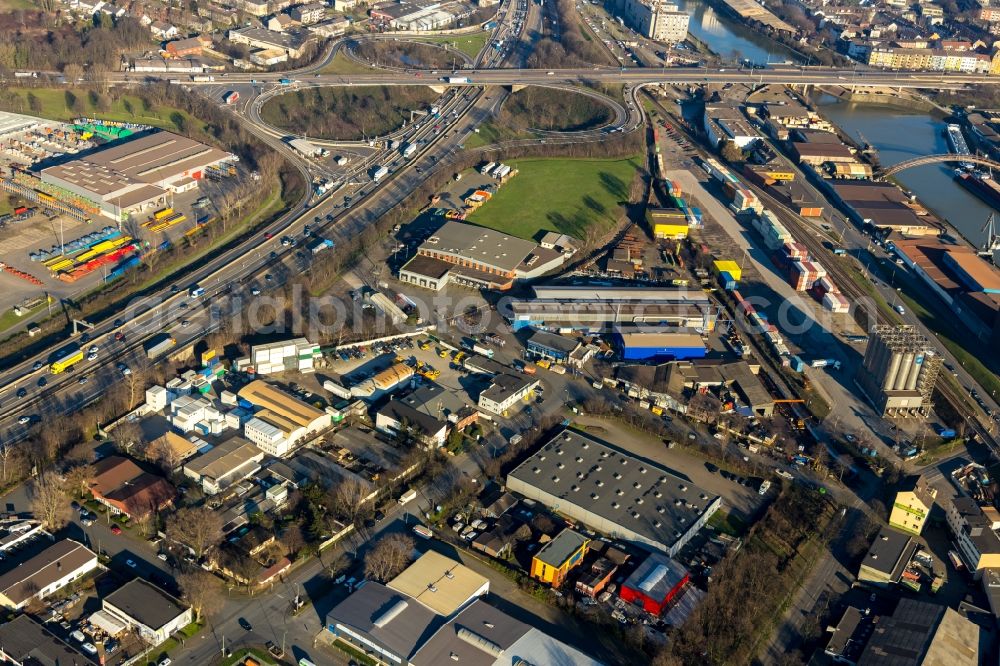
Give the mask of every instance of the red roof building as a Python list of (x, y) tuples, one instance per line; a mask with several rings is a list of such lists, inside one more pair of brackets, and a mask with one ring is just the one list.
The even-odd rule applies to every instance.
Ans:
[(110, 456), (94, 465), (94, 476), (90, 488), (93, 497), (106, 506), (114, 513), (124, 514), (133, 518), (141, 518), (165, 508), (172, 503), (176, 495), (175, 488), (164, 478), (144, 471), (132, 461), (120, 456)]
[(627, 602), (632, 603), (655, 615), (660, 615), (690, 580), (690, 575), (682, 566), (665, 555), (651, 553), (623, 584), (620, 593), (621, 598)]

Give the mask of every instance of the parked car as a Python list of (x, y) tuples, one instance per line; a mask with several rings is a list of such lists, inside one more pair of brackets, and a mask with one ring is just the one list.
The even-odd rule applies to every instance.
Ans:
[(121, 529), (118, 525), (115, 525), (110, 528), (111, 533), (117, 536), (122, 534), (122, 530)]

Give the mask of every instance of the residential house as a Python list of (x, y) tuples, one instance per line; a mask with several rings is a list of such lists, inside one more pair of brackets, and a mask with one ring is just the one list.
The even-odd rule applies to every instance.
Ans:
[(134, 462), (121, 456), (109, 456), (96, 463), (93, 467), (94, 475), (89, 488), (94, 499), (108, 507), (112, 513), (123, 514), (135, 519), (143, 518), (167, 507), (172, 503), (176, 495), (174, 487), (162, 477), (144, 471)]
[(192, 609), (154, 585), (140, 578), (135, 578), (104, 598), (102, 602), (103, 610), (136, 631), (143, 640), (154, 646), (160, 645), (176, 632), (193, 622)]
[(289, 14), (294, 20), (303, 25), (309, 25), (321, 22), (325, 16), (326, 8), (321, 2), (312, 3), (294, 6), (289, 10)]
[(282, 33), (297, 25), (298, 24), (296, 20), (287, 14), (276, 14), (268, 19), (266, 23), (267, 30)]
[(401, 401), (393, 399), (375, 411), (375, 421), (376, 429), (392, 437), (407, 436), (413, 436), (428, 447), (441, 447), (445, 444), (449, 428), (448, 423), (416, 409)]
[(162, 40), (175, 39), (179, 34), (179, 30), (171, 24), (159, 21), (153, 21), (150, 25), (150, 31), (153, 37)]
[(912, 475), (905, 478), (901, 483), (897, 491), (889, 516), (889, 524), (896, 529), (918, 535), (922, 532), (937, 495), (937, 490), (927, 482), (923, 476), (917, 475)]

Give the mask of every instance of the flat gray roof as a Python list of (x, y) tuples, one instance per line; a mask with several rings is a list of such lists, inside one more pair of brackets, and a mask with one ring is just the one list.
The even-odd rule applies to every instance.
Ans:
[[(556, 509), (562, 513), (572, 506), (583, 523), (594, 522), (578, 515), (585, 514), (611, 525), (623, 527), (654, 543), (667, 548), (679, 541), (698, 520), (720, 498), (652, 462), (640, 459), (603, 441), (573, 430), (566, 430), (551, 439), (536, 453), (508, 474), (508, 486), (516, 492), (524, 492), (510, 483), (514, 481), (557, 498), (560, 504)], [(595, 529), (608, 532), (603, 526), (591, 524)]]
[(327, 616), (327, 625), (343, 625), (351, 630), (361, 634), (406, 660), (443, 624), (443, 618), (415, 600), (374, 581), (368, 581), (365, 585), (332, 609)]
[(538, 552), (535, 557), (546, 564), (557, 568), (561, 567), (578, 549), (590, 540), (586, 536), (566, 527), (556, 537), (544, 545)]
[(94, 663), (90, 658), (57, 638), (29, 616), (21, 614), (10, 621), (0, 625), (0, 652), (23, 664), (39, 664), (45, 666), (69, 666)]
[(528, 339), (529, 342), (551, 349), (567, 353), (571, 352), (581, 345), (578, 340), (540, 330), (534, 330)]
[(505, 651), (530, 629), (530, 627), (482, 601), (477, 600), (442, 627), (420, 648), (411, 661), (414, 666), (440, 666), (455, 661), (463, 666), (492, 666), (497, 658), (497, 651)]
[(892, 577), (901, 572), (908, 562), (901, 562), (909, 549), (909, 556), (913, 553), (912, 538), (908, 535), (884, 525), (873, 542), (863, 561), (863, 565)]
[(532, 287), (536, 300), (542, 299), (603, 302), (612, 301), (660, 301), (680, 303), (710, 303), (709, 297), (700, 289), (636, 287), (584, 284), (582, 285), (536, 285)]
[(538, 382), (538, 380), (524, 375), (517, 375), (509, 373), (502, 373), (494, 376), (491, 384), (481, 395), (494, 402), (501, 403), (511, 396)]
[(158, 587), (137, 577), (103, 599), (104, 605), (110, 605), (136, 621), (155, 630), (164, 626), (188, 610), (181, 602)]
[(263, 456), (263, 452), (247, 439), (238, 436), (234, 436), (220, 443), (205, 453), (196, 457), (183, 466), (197, 474), (215, 479), (225, 476), (255, 458)]
[(449, 220), (423, 243), (420, 248), (423, 252), (439, 252), (465, 258), (510, 272), (514, 271), (526, 257), (539, 247), (536, 243), (490, 229), (456, 221)]

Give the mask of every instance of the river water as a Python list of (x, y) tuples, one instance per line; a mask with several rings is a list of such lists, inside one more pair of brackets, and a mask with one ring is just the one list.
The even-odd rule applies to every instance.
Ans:
[[(935, 119), (925, 112), (908, 112), (904, 109), (883, 106), (849, 103), (825, 94), (815, 99), (823, 115), (855, 139), (859, 139), (859, 131), (877, 149), (882, 166), (889, 166), (917, 156), (951, 152), (943, 133), (946, 123)], [(953, 167), (945, 164), (919, 167), (902, 172), (897, 177), (898, 182), (915, 194), (922, 203), (941, 219), (946, 220), (977, 247), (984, 239), (982, 228), (993, 209), (953, 180)], [(726, 60), (737, 61), (745, 58), (755, 62), (778, 62), (794, 58), (786, 49), (715, 10), (702, 0), (678, 0), (679, 9), (690, 14), (689, 32)]]
[[(824, 93), (815, 100), (821, 114), (857, 141), (860, 133), (877, 149), (881, 164), (885, 167), (919, 156), (952, 152), (944, 135), (945, 123), (923, 112), (909, 113), (900, 108), (844, 102)], [(985, 235), (981, 230), (993, 209), (974, 195), (966, 190), (954, 180), (954, 165), (940, 164), (912, 168), (897, 175), (896, 180), (918, 197), (921, 203), (942, 219), (946, 220), (966, 238), (977, 246), (983, 242)]]
[(755, 63), (798, 61), (797, 57), (789, 51), (766, 37), (762, 36), (731, 18), (722, 14), (706, 4), (703, 0), (677, 0), (678, 10), (686, 12), (690, 15), (689, 32), (701, 41), (722, 58), (736, 62), (742, 59), (748, 59)]

